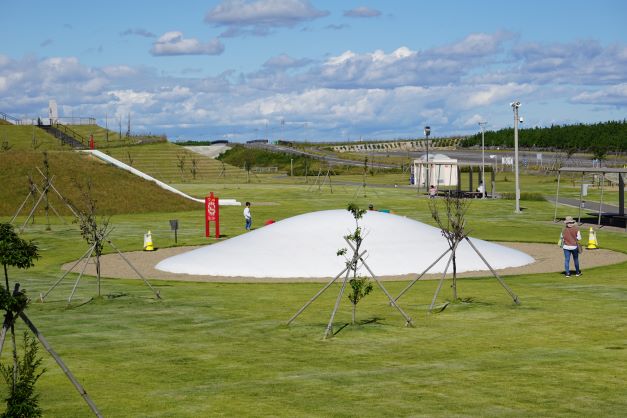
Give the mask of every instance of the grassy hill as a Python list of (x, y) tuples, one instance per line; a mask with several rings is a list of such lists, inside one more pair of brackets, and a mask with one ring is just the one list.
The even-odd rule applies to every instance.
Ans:
[[(48, 156), (51, 175), (54, 175), (53, 183), (64, 196), (79, 207), (82, 201), (78, 184), (85, 186), (89, 179), (92, 183), (92, 193), (98, 203), (99, 213), (107, 214), (161, 212), (168, 212), (201, 208), (201, 205), (160, 188), (153, 183), (145, 180), (86, 155), (74, 152), (49, 151)], [(35, 167), (43, 168), (43, 153), (39, 152), (10, 150), (0, 154), (0, 215), (13, 215), (29, 193), (28, 176), (41, 188), (42, 177)], [(69, 208), (52, 192), (50, 200), (55, 209), (63, 214), (70, 214)], [(31, 198), (21, 214), (27, 215), (34, 202)], [(38, 215), (43, 214), (43, 210), (39, 210)]]
[(123, 134), (120, 136), (119, 132), (106, 129), (98, 125), (66, 125), (67, 127), (88, 139), (92, 134), (97, 148), (102, 149), (107, 148), (152, 143), (158, 143), (167, 142), (167, 138), (164, 136), (148, 135), (132, 135), (128, 137)]
[[(193, 152), (182, 147), (168, 142), (135, 146), (129, 146), (104, 149), (103, 151), (115, 158), (165, 182), (224, 182), (245, 181), (246, 177), (245, 171), (233, 166)], [(195, 164), (196, 170), (195, 179), (192, 172), (193, 164)]]
[(11, 150), (35, 150), (39, 151), (50, 150), (56, 150), (69, 149), (57, 139), (43, 130), (35, 126), (23, 125), (13, 125), (8, 123), (0, 124), (0, 144), (4, 144), (0, 147), (4, 150), (7, 146)]

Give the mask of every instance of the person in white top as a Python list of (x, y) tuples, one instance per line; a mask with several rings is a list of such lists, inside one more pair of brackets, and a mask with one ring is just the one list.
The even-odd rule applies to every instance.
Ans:
[(245, 228), (248, 232), (249, 231), (251, 230), (252, 222), (252, 217), (250, 209), (250, 202), (246, 202), (245, 204), (245, 208), (243, 212), (243, 213), (245, 220)]

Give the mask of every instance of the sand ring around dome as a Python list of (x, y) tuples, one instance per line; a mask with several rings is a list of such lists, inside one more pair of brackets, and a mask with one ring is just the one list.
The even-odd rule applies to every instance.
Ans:
[[(154, 252), (131, 252), (124, 254), (146, 278), (164, 280), (222, 282), (326, 282), (343, 268), (343, 260), (334, 254), (342, 244), (342, 238), (354, 225), (354, 221), (346, 211), (336, 210), (317, 212), (296, 216), (216, 244), (196, 247), (176, 247), (160, 249)], [(446, 246), (438, 229), (401, 216), (373, 212), (366, 215), (362, 223), (367, 234), (364, 245), (371, 253), (367, 261), (374, 273), (383, 280), (411, 280), (433, 262)], [(494, 243), (472, 239), (489, 262), (503, 275), (561, 272), (563, 266), (563, 254), (560, 248), (553, 244), (511, 243)], [(460, 277), (483, 277), (491, 275), (479, 258), (468, 246), (458, 251), (458, 269)], [(136, 274), (116, 253), (101, 257), (102, 277), (125, 278), (137, 278)], [(607, 250), (585, 251), (582, 257), (582, 269), (627, 261), (627, 255)], [(440, 278), (446, 260), (442, 260), (426, 278)], [(95, 275), (93, 265), (89, 265), (85, 273)], [(62, 267), (70, 269), (71, 262)]]

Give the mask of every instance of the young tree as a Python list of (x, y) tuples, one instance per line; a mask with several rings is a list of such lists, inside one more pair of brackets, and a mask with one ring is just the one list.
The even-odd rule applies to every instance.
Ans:
[(191, 167), (190, 171), (194, 180), (196, 179), (197, 171), (197, 161), (192, 155), (191, 160)]
[(42, 188), (44, 195), (44, 208), (46, 219), (46, 230), (50, 231), (51, 229), (49, 217), (49, 211), (50, 207), (48, 198), (48, 194), (50, 182), (50, 167), (48, 158), (48, 154), (45, 150), (43, 153), (43, 164), (44, 168), (43, 172), (44, 176)]
[(354, 326), (356, 319), (356, 308), (357, 304), (360, 300), (366, 296), (373, 290), (373, 286), (368, 277), (362, 276), (357, 276), (352, 278), (349, 282), (351, 289), (347, 296), (350, 301), (352, 305), (352, 323)]
[[(455, 194), (448, 194), (442, 199), (433, 199), (429, 200), (429, 207), (433, 218), (440, 229), (443, 237), (445, 237), (452, 252), (452, 259), (453, 273), (452, 280), (453, 300), (458, 300), (457, 290), (456, 261), (456, 253), (457, 245), (465, 238), (467, 234), (465, 230), (466, 223), (465, 216), (470, 204), (470, 200), (461, 197)], [(440, 205), (438, 201), (444, 200), (444, 217), (440, 212)]]
[[(359, 208), (355, 203), (350, 203), (347, 209), (353, 216), (355, 220), (355, 229), (352, 233), (345, 236), (346, 239), (354, 243), (355, 249), (352, 256), (346, 259), (346, 263), (352, 277), (349, 281), (351, 289), (347, 296), (352, 305), (352, 323), (355, 324), (356, 312), (356, 307), (359, 301), (366, 296), (373, 290), (373, 286), (368, 277), (360, 276), (357, 273), (359, 260), (358, 256), (360, 252), (360, 248), (364, 238), (362, 234), (362, 229), (358, 222), (367, 211)], [(347, 252), (347, 248), (342, 248), (336, 254), (345, 256)]]
[(0, 262), (3, 266), (5, 278), (5, 286), (0, 291), (0, 309), (5, 310), (5, 315), (3, 327), (3, 334), (9, 328), (11, 332), (13, 359), (13, 367), (5, 366), (0, 367), (0, 371), (9, 385), (9, 395), (7, 399), (7, 410), (3, 416), (18, 417), (40, 416), (41, 412), (38, 407), (37, 397), (33, 391), (34, 384), (41, 374), (37, 375), (36, 370), (42, 360), (36, 359), (36, 352), (32, 355), (32, 349), (25, 347), (25, 354), (21, 363), (18, 359), (15, 337), (14, 322), (17, 316), (25, 310), (29, 300), (24, 291), (19, 291), (19, 285), (16, 285), (14, 292), (10, 292), (8, 266), (26, 269), (34, 265), (34, 260), (39, 257), (37, 246), (33, 242), (21, 239), (14, 230), (12, 225), (7, 223), (0, 223)]
[(83, 206), (78, 212), (78, 219), (81, 235), (90, 247), (93, 246), (92, 254), (95, 256), (96, 273), (98, 286), (98, 296), (101, 296), (101, 283), (100, 260), (103, 250), (105, 238), (110, 231), (109, 226), (110, 217), (103, 217), (98, 221), (96, 200), (92, 197), (91, 182), (89, 179), (85, 187), (76, 183), (81, 195)]
[(4, 292), (9, 292), (10, 290), (8, 275), (8, 266), (15, 267), (21, 269), (26, 269), (32, 267), (35, 259), (39, 258), (38, 249), (36, 245), (31, 241), (27, 241), (20, 238), (10, 223), (0, 223), (0, 262), (3, 266), (5, 279), (5, 287)]
[(186, 155), (184, 154), (180, 154), (176, 156), (178, 161), (177, 163), (177, 167), (179, 168), (181, 174), (181, 178), (183, 179), (186, 162)]
[(35, 384), (41, 376), (46, 370), (40, 368), (43, 359), (37, 355), (39, 348), (36, 340), (25, 331), (23, 337), (23, 358), (11, 367), (0, 364), (0, 373), (9, 387), (9, 393), (6, 399), (7, 407), (6, 411), (0, 415), (0, 418), (27, 417), (38, 417), (42, 416), (42, 410), (39, 406), (39, 395), (35, 393)]

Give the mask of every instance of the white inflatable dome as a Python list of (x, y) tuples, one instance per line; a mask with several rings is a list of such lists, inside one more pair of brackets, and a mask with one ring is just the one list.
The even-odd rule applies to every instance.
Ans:
[[(316, 278), (333, 277), (344, 269), (345, 258), (335, 255), (340, 248), (349, 248), (343, 238), (355, 229), (355, 220), (347, 210), (327, 210), (295, 216), (212, 245), (208, 245), (164, 260), (157, 264), (156, 268), (163, 271), (196, 275), (231, 276), (266, 278)], [(360, 221), (365, 238), (362, 244), (362, 250), (367, 250), (366, 261), (376, 276), (387, 276), (420, 273), (432, 263), (449, 247), (439, 229), (402, 216), (369, 210)], [(472, 239), (473, 243), (495, 269), (521, 266), (531, 263), (535, 260), (523, 252), (482, 240)], [(457, 249), (457, 272), (488, 270), (484, 263), (464, 240)], [(448, 255), (431, 269), (430, 273), (443, 272), (447, 261)]]

